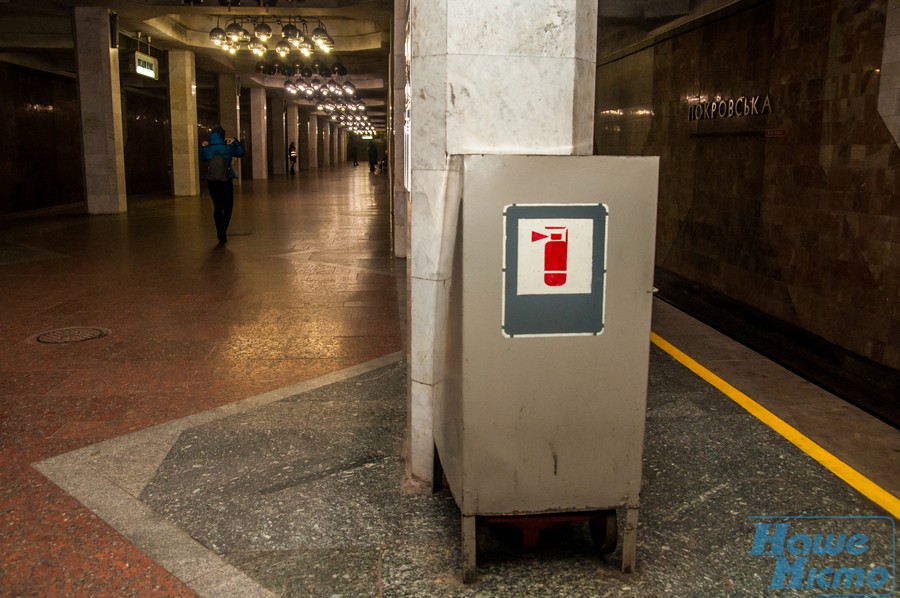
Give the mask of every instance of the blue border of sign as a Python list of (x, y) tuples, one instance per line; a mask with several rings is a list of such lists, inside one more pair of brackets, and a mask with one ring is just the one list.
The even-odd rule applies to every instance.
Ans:
[[(502, 331), (505, 337), (540, 336), (597, 335), (603, 333), (605, 316), (604, 309), (606, 266), (606, 245), (609, 209), (604, 203), (592, 204), (511, 204), (504, 207), (503, 297), (501, 323)], [(518, 238), (519, 222), (523, 219), (590, 219), (594, 221), (593, 232), (593, 262), (591, 292), (581, 294), (516, 295), (517, 280), (515, 274), (518, 270)]]

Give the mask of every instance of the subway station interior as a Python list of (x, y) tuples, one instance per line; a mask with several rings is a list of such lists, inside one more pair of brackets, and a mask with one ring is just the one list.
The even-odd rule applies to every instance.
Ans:
[[(900, 516), (900, 0), (0, 0), (0, 110), (7, 122), (0, 155), (0, 596), (300, 596), (521, 597), (891, 596), (896, 592), (896, 518)], [(219, 127), (245, 151), (231, 160), (233, 205), (225, 243), (211, 214), (217, 181), (201, 158)]]

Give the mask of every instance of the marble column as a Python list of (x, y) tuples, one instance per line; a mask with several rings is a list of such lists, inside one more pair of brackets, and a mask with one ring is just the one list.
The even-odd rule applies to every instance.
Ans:
[(272, 160), (272, 171), (273, 175), (282, 175), (286, 174), (287, 152), (286, 130), (285, 113), (285, 102), (283, 97), (277, 92), (271, 99), (272, 114), (270, 116), (270, 129), (274, 156)]
[(406, 90), (407, 82), (406, 30), (409, 0), (394, 0), (394, 18), (392, 34), (391, 90), (388, 129), (388, 138), (390, 146), (391, 176), (391, 202), (393, 218), (393, 255), (398, 258), (406, 258), (408, 251), (408, 236), (407, 232), (409, 193), (409, 179), (406, 167), (406, 149), (409, 139), (406, 116), (407, 104)]
[(331, 163), (332, 147), (331, 126), (326, 116), (320, 119), (320, 126), (322, 127), (323, 139), (323, 154), (324, 166), (329, 166)]
[[(219, 122), (229, 136), (240, 138), (240, 86), (236, 76), (232, 74), (218, 74), (218, 96)], [(241, 177), (240, 158), (233, 158), (233, 167), (236, 177), (233, 181), (236, 185), (240, 185)]]
[(88, 214), (108, 214), (125, 212), (127, 208), (125, 176), (123, 124), (120, 87), (118, 49), (111, 47), (109, 11), (102, 7), (74, 7), (72, 15), (77, 65), (77, 80), (81, 125), (81, 140), (83, 155), (83, 170), (86, 205)]
[(267, 134), (266, 93), (265, 88), (251, 88), (251, 124), (252, 154), (250, 158), (252, 162), (252, 179), (268, 179)]
[(341, 155), (341, 129), (336, 124), (332, 123), (331, 125), (333, 142), (332, 163), (338, 166), (343, 161)]
[(308, 162), (308, 166), (310, 170), (318, 168), (318, 116), (310, 112), (308, 119), (308, 154), (309, 158)]
[(168, 54), (169, 94), (171, 131), (173, 192), (176, 196), (200, 195), (198, 160), (198, 127), (196, 89), (195, 57), (193, 51), (180, 51), (170, 50)]
[(342, 147), (342, 129), (336, 124), (332, 123), (333, 150), (332, 163), (339, 166), (343, 161), (341, 149)]
[(299, 133), (299, 113), (297, 104), (290, 103), (287, 107), (286, 112), (286, 123), (287, 139), (288, 147), (292, 141), (297, 149), (298, 160), (295, 167), (295, 171), (300, 169), (302, 149)]
[(297, 144), (299, 156), (298, 163), (298, 167), (303, 170), (307, 170), (311, 168), (310, 161), (309, 114), (307, 111), (298, 111), (299, 124), (298, 127), (298, 137)]
[(505, 0), (410, 0), (410, 156), (410, 299), (410, 471), (415, 478), (431, 480), (433, 457), (433, 407), (441, 392), (444, 373), (445, 338), (452, 260), (460, 201), (462, 154), (529, 154), (590, 155), (592, 149), (597, 10), (597, 0), (559, 0), (511, 3)]
[(338, 165), (342, 162), (340, 149), (341, 145), (340, 128), (336, 124), (332, 123), (331, 125), (332, 135), (332, 164)]

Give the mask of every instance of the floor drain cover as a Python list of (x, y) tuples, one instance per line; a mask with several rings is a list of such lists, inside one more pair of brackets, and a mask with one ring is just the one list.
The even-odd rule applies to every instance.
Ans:
[(80, 342), (103, 337), (108, 335), (110, 331), (102, 328), (92, 327), (68, 327), (44, 332), (37, 336), (37, 342), (55, 344)]

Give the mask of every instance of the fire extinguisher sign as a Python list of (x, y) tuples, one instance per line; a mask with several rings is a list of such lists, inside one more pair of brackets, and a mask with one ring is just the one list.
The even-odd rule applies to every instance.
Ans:
[(504, 207), (503, 296), (502, 330), (505, 337), (536, 336), (595, 335), (603, 332), (608, 208), (603, 204), (513, 204)]

